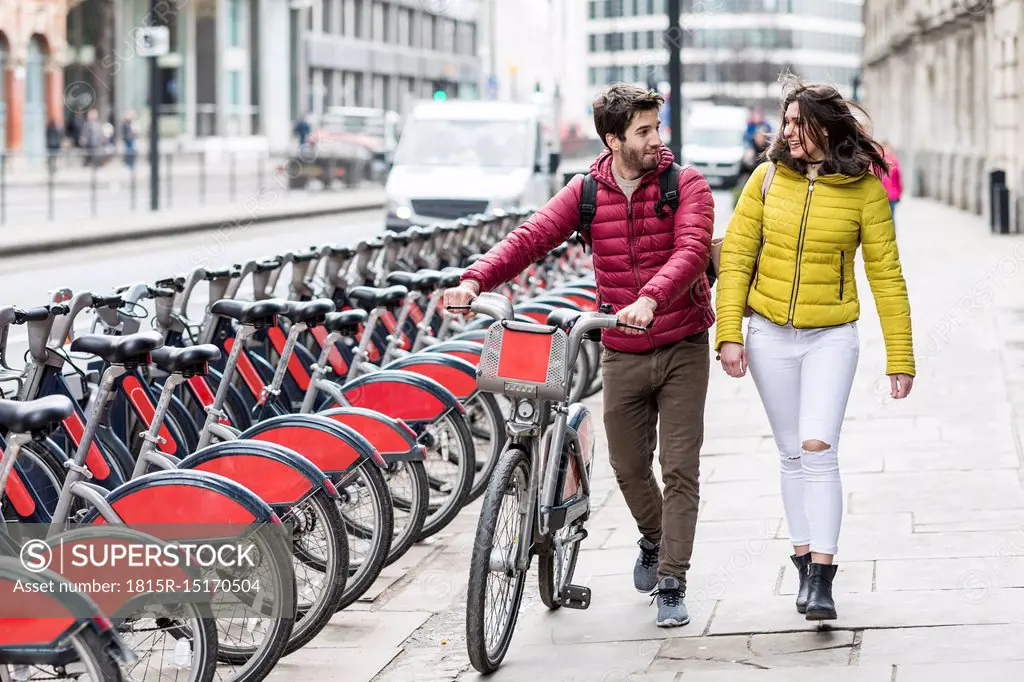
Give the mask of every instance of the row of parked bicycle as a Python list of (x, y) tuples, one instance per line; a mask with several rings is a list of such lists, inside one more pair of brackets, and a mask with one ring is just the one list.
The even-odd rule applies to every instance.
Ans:
[[(4, 530), (0, 535), (0, 617), (15, 626), (0, 628), (0, 680), (80, 678), (251, 682), (265, 678), (279, 659), (310, 643), (334, 615), (363, 596), (386, 566), (400, 559), (416, 543), (445, 530), (463, 507), (483, 494), (504, 450), (515, 403), (503, 390), (483, 391), (477, 377), (494, 313), (469, 320), (441, 309), (441, 297), (471, 262), (530, 214), (527, 210), (463, 219), (450, 226), (391, 233), (351, 246), (325, 246), (121, 288), (112, 294), (60, 290), (41, 308), (0, 307), (0, 386), (12, 385), (0, 402), (3, 456), (0, 467)], [(545, 323), (555, 310), (594, 311), (597, 307), (588, 258), (581, 246), (567, 242), (500, 290), (520, 322)], [(134, 563), (130, 575), (117, 572), (111, 548), (142, 544), (180, 553), (182, 546), (245, 547), (246, 561), (157, 565), (142, 576)], [(581, 344), (566, 384), (569, 403), (599, 391), (599, 344), (592, 340)], [(24, 327), (28, 345), (23, 368), (9, 365), (8, 340), (13, 328)], [(94, 564), (61, 560), (98, 553), (111, 560), (100, 572)], [(100, 575), (114, 587), (85, 593)]]

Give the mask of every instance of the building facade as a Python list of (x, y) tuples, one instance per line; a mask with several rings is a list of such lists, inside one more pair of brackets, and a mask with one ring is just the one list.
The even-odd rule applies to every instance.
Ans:
[(481, 79), (479, 44), (481, 0), (308, 0), (292, 33), (296, 36), (291, 57), (295, 75), (291, 99), (294, 116), (310, 112), (315, 116), (331, 106), (363, 106), (405, 112), (414, 100), (431, 98), (435, 92), (442, 91), (449, 97), (478, 98)]
[(990, 214), (989, 172), (1004, 171), (1010, 192), (1009, 221), (1012, 232), (1024, 231), (1024, 153), (1019, 146), (1024, 140), (1024, 100), (1021, 35), (1024, 24), (1021, 0), (964, 0), (942, 3), (926, 0), (867, 0), (865, 10), (866, 33), (864, 57), (865, 102), (877, 136), (890, 141), (901, 160), (906, 191), (980, 214)]
[(50, 119), (63, 126), (63, 84), (62, 61), (65, 49), (66, 0), (21, 0), (17, 2), (0, 2), (0, 151), (17, 156), (45, 158), (45, 128)]
[(778, 76), (787, 68), (805, 80), (830, 82), (849, 95), (859, 70), (863, 38), (862, 0), (682, 0), (681, 26), (667, 31), (667, 0), (588, 0), (586, 22), (586, 95), (574, 106), (588, 110), (594, 95), (608, 83), (621, 81), (668, 88), (668, 49), (674, 43), (682, 43), (682, 101), (711, 100), (762, 107), (773, 114), (779, 103)]
[[(97, 58), (96, 0), (86, 0), (68, 17), (69, 55), (66, 77), (69, 82), (87, 82), (112, 90), (116, 120), (129, 110), (144, 114), (149, 105), (149, 60), (135, 58), (135, 39), (141, 26), (157, 24), (169, 27), (171, 52), (158, 58), (161, 137), (182, 145), (194, 140), (209, 146), (231, 139), (233, 146), (252, 144), (281, 150), (294, 144), (292, 129), (299, 115), (320, 114), (329, 106), (366, 106), (402, 111), (413, 98), (429, 98), (439, 88), (452, 96), (474, 96), (481, 78), (477, 46), (477, 18), (480, 0), (160, 0), (152, 11), (149, 0), (115, 0), (114, 49), (109, 56)], [(140, 128), (147, 134), (148, 114), (139, 116)]]

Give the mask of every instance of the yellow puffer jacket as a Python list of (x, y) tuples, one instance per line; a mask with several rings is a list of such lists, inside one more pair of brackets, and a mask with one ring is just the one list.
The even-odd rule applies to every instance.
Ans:
[(870, 173), (857, 177), (835, 174), (821, 175), (812, 182), (780, 163), (764, 203), (760, 191), (770, 162), (764, 162), (749, 178), (733, 215), (722, 246), (717, 296), (716, 350), (725, 342), (743, 343), (742, 320), (746, 306), (774, 323), (802, 328), (830, 327), (858, 320), (860, 311), (854, 268), (856, 249), (862, 244), (866, 273), (875, 299), (887, 350), (887, 373), (915, 374), (909, 298), (900, 265), (894, 226), (886, 193), (879, 179)]

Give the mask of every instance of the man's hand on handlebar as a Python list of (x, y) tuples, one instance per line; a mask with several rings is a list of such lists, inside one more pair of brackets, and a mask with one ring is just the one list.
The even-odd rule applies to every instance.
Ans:
[(626, 325), (631, 325), (625, 328), (625, 333), (634, 335), (644, 333), (652, 324), (657, 303), (651, 298), (645, 296), (640, 298), (632, 304), (622, 309), (617, 313), (617, 317), (620, 323)]
[(443, 304), (445, 308), (452, 312), (462, 313), (466, 319), (470, 319), (473, 315), (469, 308), (473, 300), (479, 295), (479, 291), (477, 283), (471, 279), (463, 282), (457, 287), (446, 290), (443, 296)]

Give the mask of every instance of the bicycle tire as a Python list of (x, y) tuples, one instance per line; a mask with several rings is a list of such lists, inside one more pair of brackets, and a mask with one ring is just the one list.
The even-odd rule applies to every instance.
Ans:
[[(373, 508), (374, 516), (377, 520), (377, 531), (371, 539), (370, 547), (360, 567), (354, 570), (350, 569), (344, 593), (338, 607), (339, 611), (357, 601), (369, 588), (378, 577), (386, 560), (394, 530), (394, 520), (392, 503), (386, 480), (375, 463), (363, 461), (359, 465), (360, 473), (368, 483), (367, 487)], [(354, 529), (347, 531), (346, 536), (351, 539)], [(353, 551), (350, 545), (349, 552), (351, 567)], [(341, 517), (345, 519), (344, 510), (340, 508)], [(345, 520), (345, 525), (351, 527), (350, 521)], [(341, 505), (340, 499), (336, 504)]]
[[(340, 541), (344, 533), (344, 522), (337, 504), (324, 489), (320, 489), (297, 506), (308, 505), (319, 517), (325, 525), (325, 534), (328, 544), (325, 553), (332, 558), (325, 564), (321, 563), (322, 568), (313, 568), (324, 575), (324, 593), (308, 610), (300, 611), (287, 645), (282, 655), (287, 656), (304, 646), (320, 633), (337, 611), (344, 595), (349, 569), (348, 541)], [(293, 538), (294, 553), (299, 554), (298, 544)], [(311, 562), (302, 561), (306, 565), (312, 565)]]
[[(401, 529), (395, 531), (389, 552), (383, 566), (389, 566), (403, 556), (416, 542), (422, 531), (423, 524), (427, 517), (429, 505), (429, 484), (426, 470), (422, 462), (402, 462), (401, 466), (403, 470), (408, 472), (411, 482), (411, 493), (409, 502), (400, 506), (408, 506), (408, 519)], [(393, 510), (401, 505), (392, 492)]]
[[(44, 477), (52, 488), (49, 495), (43, 501), (43, 506), (48, 510), (55, 509), (60, 492), (65, 480), (67, 471), (63, 466), (57, 454), (59, 449), (54, 452), (55, 444), (52, 448), (46, 444), (35, 441), (31, 441), (22, 446), (16, 467), (23, 479), (31, 470), (34, 479), (36, 473)], [(19, 521), (17, 514), (7, 495), (3, 494), (0, 498), (4, 519), (9, 522), (15, 522)], [(76, 498), (69, 513), (75, 513), (85, 507), (86, 503), (82, 500)], [(7, 532), (12, 533), (12, 527), (8, 526)], [(38, 466), (37, 472), (32, 470)], [(43, 480), (38, 482), (43, 485)]]
[[(556, 610), (562, 607), (562, 600), (556, 600), (554, 596), (556, 591), (555, 581), (558, 575), (555, 564), (556, 554), (553, 547), (551, 553), (538, 555), (538, 578), (540, 597), (545, 606), (550, 610)], [(567, 551), (570, 553), (568, 559), (567, 566), (563, 580), (564, 585), (571, 584), (577, 563), (580, 549), (580, 542), (574, 542)], [(583, 526), (578, 520), (572, 525), (567, 527), (570, 536), (577, 526)]]
[[(530, 471), (530, 458), (521, 447), (510, 447), (503, 454), (490, 480), (483, 502), (476, 532), (468, 582), (466, 624), (468, 654), (473, 667), (482, 674), (488, 674), (497, 670), (508, 650), (517, 620), (529, 567), (515, 575), (512, 598), (505, 626), (501, 632), (493, 652), (488, 650), (487, 641), (488, 629), (485, 614), (489, 595), (488, 580), (496, 527), (504, 496), (514, 477), (518, 477), (524, 493), (528, 494)], [(517, 528), (517, 537), (524, 540), (522, 530)], [(519, 517), (518, 509), (514, 518)]]
[[(474, 480), (467, 498), (466, 504), (472, 503), (482, 495), (486, 490), (488, 482), (504, 449), (507, 436), (505, 429), (506, 419), (494, 394), (481, 392), (465, 405), (468, 415), (471, 403), (479, 400), (486, 415), (486, 420), (491, 429), (491, 447), (489, 453), (485, 453), (485, 457), (481, 459), (479, 451), (475, 453), (477, 462), (482, 462), (481, 466), (475, 467)], [(471, 435), (473, 430), (471, 426)]]
[(264, 679), (273, 669), (285, 651), (295, 622), (295, 607), (296, 581), (292, 570), (290, 553), (284, 540), (268, 534), (258, 534), (254, 536), (256, 543), (271, 545), (262, 551), (256, 552), (260, 556), (274, 557), (270, 563), (278, 581), (290, 582), (289, 595), (292, 600), (289, 606), (290, 616), (285, 618), (279, 614), (270, 619), (272, 626), (262, 644), (251, 651), (247, 648), (225, 646), (218, 626), (218, 661), (228, 664), (241, 666), (241, 670), (226, 678), (231, 682), (258, 682)]
[(473, 483), (475, 471), (475, 448), (471, 433), (464, 417), (453, 410), (451, 410), (434, 423), (439, 424), (443, 422), (451, 425), (459, 442), (462, 456), (459, 462), (458, 478), (453, 489), (447, 497), (447, 503), (442, 505), (432, 514), (428, 513), (418, 540), (421, 541), (434, 535), (449, 525), (456, 517), (467, 502), (467, 498)]

